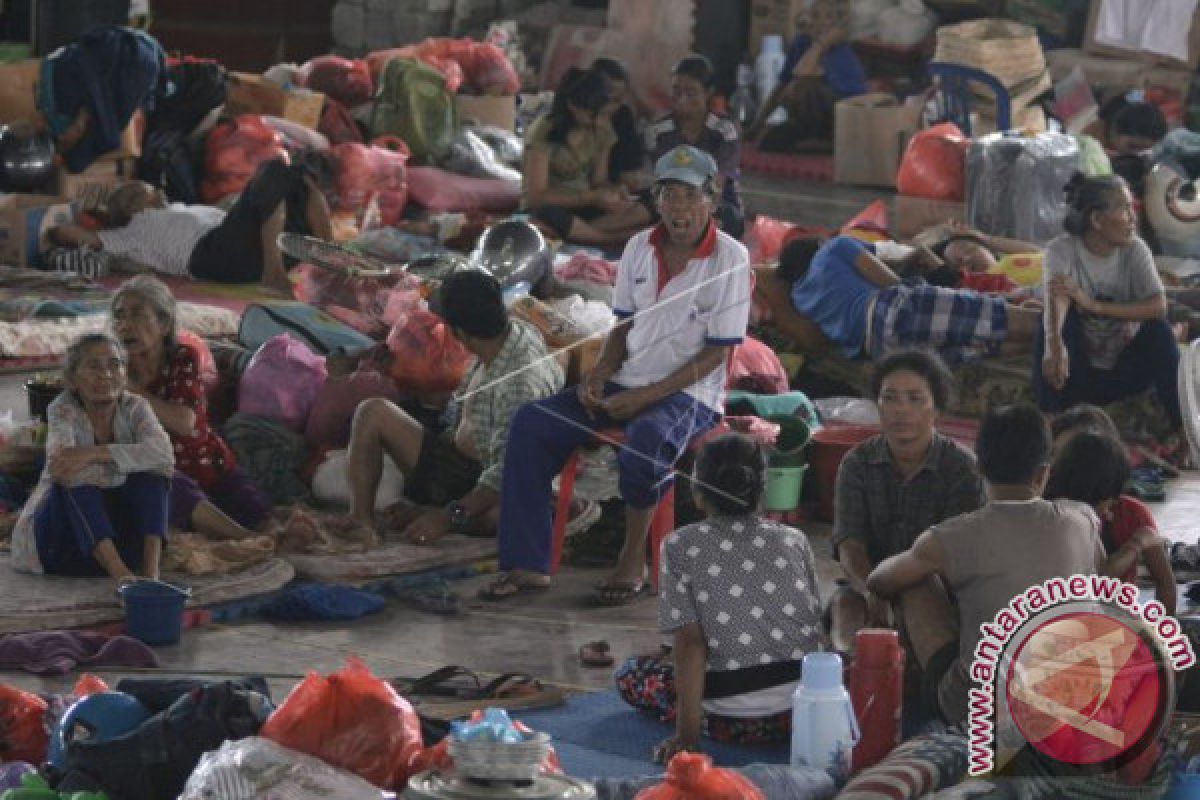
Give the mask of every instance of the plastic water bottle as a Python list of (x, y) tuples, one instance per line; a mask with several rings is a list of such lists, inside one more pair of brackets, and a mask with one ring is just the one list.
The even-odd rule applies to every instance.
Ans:
[(840, 656), (834, 653), (810, 653), (803, 658), (801, 682), (793, 694), (792, 742), (790, 762), (793, 767), (808, 767), (825, 770), (840, 784), (846, 780), (850, 773), (852, 751), (859, 738), (859, 729), (849, 694), (843, 686), (843, 666)]
[[(761, 50), (755, 65), (755, 70), (759, 101), (764, 104), (779, 82), (780, 74), (786, 61), (783, 36), (776, 34), (770, 34), (763, 37)], [(777, 124), (786, 119), (786, 112), (781, 108), (775, 111), (768, 120), (769, 124)]]
[(757, 115), (758, 103), (755, 96), (755, 73), (754, 68), (747, 64), (740, 64), (737, 70), (737, 86), (729, 102), (729, 113), (741, 130), (750, 127)]
[(856, 635), (855, 658), (850, 671), (849, 690), (855, 714), (864, 733), (854, 749), (852, 764), (852, 774), (879, 763), (901, 742), (904, 677), (904, 652), (895, 629), (861, 629)]

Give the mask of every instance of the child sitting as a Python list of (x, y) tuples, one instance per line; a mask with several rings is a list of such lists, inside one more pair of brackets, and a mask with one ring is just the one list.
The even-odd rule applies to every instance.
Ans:
[(1162, 538), (1158, 533), (1152, 512), (1144, 503), (1121, 492), (1129, 477), (1130, 466), (1124, 447), (1116, 436), (1115, 426), (1102, 410), (1094, 406), (1082, 406), (1055, 420), (1055, 456), (1045, 492), (1047, 499), (1065, 498), (1085, 503), (1095, 510), (1102, 523), (1101, 535), (1107, 557), (1103, 573), (1136, 584), (1137, 562), (1145, 563), (1155, 587), (1156, 595), (1170, 616), (1175, 613), (1177, 594), (1176, 582)]

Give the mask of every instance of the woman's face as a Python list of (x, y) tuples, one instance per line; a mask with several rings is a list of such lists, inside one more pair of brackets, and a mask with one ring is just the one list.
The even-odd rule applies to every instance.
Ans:
[(884, 379), (877, 399), (883, 432), (889, 443), (902, 446), (918, 443), (931, 437), (937, 417), (937, 411), (932, 391), (926, 379), (914, 372), (907, 370), (898, 370), (891, 373)]
[(628, 101), (629, 87), (625, 81), (617, 79), (609, 79), (609, 100), (602, 110), (603, 114), (610, 115), (613, 113)]
[(113, 402), (119, 397), (125, 386), (125, 367), (123, 354), (111, 344), (102, 342), (87, 347), (74, 373), (68, 381), (68, 385), (77, 393), (86, 406), (103, 405)]
[(568, 108), (573, 118), (575, 127), (582, 128), (589, 128), (594, 126), (597, 118), (597, 112), (576, 105), (572, 103), (568, 103)]
[(164, 323), (154, 307), (143, 297), (137, 294), (126, 294), (119, 298), (112, 310), (112, 322), (114, 334), (130, 356), (161, 355), (164, 339), (168, 332)]
[(672, 79), (671, 94), (672, 111), (675, 115), (686, 117), (694, 117), (706, 114), (708, 101), (708, 92), (700, 81), (685, 75), (674, 75)]
[(944, 257), (949, 264), (967, 272), (980, 273), (986, 273), (995, 267), (997, 262), (991, 251), (983, 245), (971, 239), (958, 239), (949, 243), (944, 250)]
[(1106, 243), (1115, 247), (1123, 247), (1131, 242), (1137, 231), (1137, 217), (1130, 191), (1125, 186), (1111, 193), (1109, 209), (1092, 213), (1092, 229), (1103, 238)]

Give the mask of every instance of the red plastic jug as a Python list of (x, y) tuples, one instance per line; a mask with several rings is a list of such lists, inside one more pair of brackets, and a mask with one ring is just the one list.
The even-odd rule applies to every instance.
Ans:
[(861, 629), (856, 636), (856, 650), (849, 683), (851, 700), (862, 736), (852, 752), (851, 773), (855, 774), (882, 761), (901, 740), (901, 734), (904, 679), (904, 652), (896, 631), (887, 629)]

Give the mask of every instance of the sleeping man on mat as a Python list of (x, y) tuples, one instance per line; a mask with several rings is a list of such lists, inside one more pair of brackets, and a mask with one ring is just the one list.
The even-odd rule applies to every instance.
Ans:
[(48, 231), (51, 240), (62, 247), (87, 247), (132, 260), (162, 273), (224, 283), (261, 283), (268, 288), (292, 295), (283, 256), (276, 242), (280, 232), (297, 232), (327, 240), (333, 238), (329, 207), (312, 178), (298, 165), (288, 165), (279, 159), (264, 163), (229, 212), (205, 205), (169, 204), (163, 192), (141, 181), (127, 182), (113, 192), (108, 201), (109, 228), (95, 232), (78, 225), (60, 225)]

